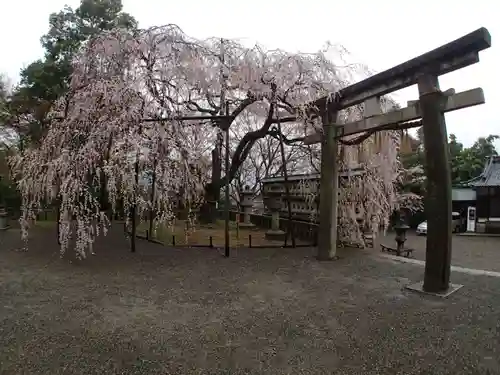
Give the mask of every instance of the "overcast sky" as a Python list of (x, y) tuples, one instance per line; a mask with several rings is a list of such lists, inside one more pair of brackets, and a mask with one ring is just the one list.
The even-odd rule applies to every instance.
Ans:
[[(494, 112), (500, 101), (499, 77), (500, 53), (495, 44), (495, 36), (500, 34), (498, 6), (491, 0), (462, 1), (452, 0), (421, 0), (417, 1), (399, 0), (352, 0), (348, 1), (316, 0), (301, 1), (285, 0), (255, 0), (251, 1), (223, 0), (191, 0), (177, 1), (155, 0), (123, 0), (125, 11), (133, 15), (142, 27), (174, 23), (180, 26), (187, 34), (200, 38), (212, 36), (238, 39), (252, 43), (256, 41), (270, 48), (280, 48), (293, 51), (315, 52), (327, 41), (343, 44), (357, 60), (378, 71), (384, 70), (455, 39), (483, 26), (492, 33), (493, 47), (480, 54), (480, 63), (442, 77), (440, 81), (442, 90), (454, 87), (458, 92), (481, 86), (484, 90), (487, 104), (446, 114), (448, 133), (454, 133), (467, 146), (473, 143), (476, 137), (500, 133), (500, 122)], [(43, 55), (38, 38), (48, 30), (48, 17), (50, 13), (59, 11), (66, 3), (76, 9), (80, 0), (16, 0), (2, 2), (2, 21), (0, 25), (0, 72), (8, 75), (15, 83), (18, 79), (19, 69)], [(417, 99), (416, 86), (399, 92), (394, 97), (403, 104), (408, 100)]]

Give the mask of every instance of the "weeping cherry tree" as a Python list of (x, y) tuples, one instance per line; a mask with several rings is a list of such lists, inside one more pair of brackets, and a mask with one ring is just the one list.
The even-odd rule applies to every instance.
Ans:
[[(223, 186), (227, 176), (213, 174), (210, 181), (203, 177), (208, 175), (206, 161), (220, 134), (213, 121), (185, 120), (187, 116), (217, 116), (228, 108), (229, 118), (225, 124), (234, 132), (240, 132), (237, 143), (231, 149), (231, 161), (227, 172), (230, 182), (234, 179), (256, 142), (269, 135), (273, 125), (280, 121), (295, 133), (304, 135), (321, 128), (318, 119), (306, 104), (342, 89), (366, 73), (363, 67), (342, 62), (335, 64), (328, 56), (342, 57), (345, 52), (342, 48), (329, 45), (327, 49), (314, 54), (290, 53), (279, 50), (268, 51), (258, 46), (247, 48), (236, 41), (216, 39), (198, 40), (188, 37), (175, 24), (145, 30), (132, 34), (121, 28), (105, 33), (89, 41), (75, 58), (69, 93), (58, 100), (48, 116), (52, 124), (40, 147), (27, 150), (11, 161), (23, 199), (23, 215), (20, 219), (25, 237), (30, 223), (44, 204), (58, 201), (60, 208), (59, 233), (62, 254), (68, 249), (70, 238), (76, 234), (76, 252), (82, 258), (90, 251), (97, 234), (108, 229), (109, 215), (104, 206), (108, 201), (113, 214), (121, 204), (127, 212), (139, 213), (155, 208), (157, 223), (172, 221), (179, 191), (187, 204), (203, 199), (210, 201)], [(359, 211), (374, 231), (385, 225), (398, 200), (395, 185), (400, 169), (397, 153), (401, 136), (396, 132), (384, 132), (382, 136), (372, 136), (359, 145), (342, 147), (339, 161), (349, 168), (355, 160), (368, 172), (344, 188), (341, 199), (340, 231), (344, 237), (356, 237), (360, 227), (353, 218)], [(155, 177), (155, 194), (146, 194), (139, 180), (143, 171), (152, 171)], [(343, 121), (353, 121), (360, 113), (355, 111), (343, 111)]]

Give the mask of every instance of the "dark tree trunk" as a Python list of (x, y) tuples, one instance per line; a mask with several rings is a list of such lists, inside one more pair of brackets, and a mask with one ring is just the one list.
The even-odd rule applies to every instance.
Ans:
[[(217, 144), (212, 153), (212, 174), (211, 183), (205, 187), (205, 202), (200, 213), (200, 221), (214, 223), (217, 218), (217, 203), (220, 197), (220, 191), (226, 182), (226, 176), (221, 175), (222, 166), (221, 159), (223, 138), (221, 133), (217, 140)], [(245, 160), (256, 141), (266, 136), (270, 128), (274, 121), (273, 116), (275, 104), (271, 102), (267, 117), (262, 127), (257, 130), (246, 133), (239, 143), (234, 152), (226, 172), (229, 176), (229, 184), (234, 179), (241, 166)], [(252, 97), (248, 97), (233, 113), (234, 118), (238, 115), (249, 105), (256, 100)], [(270, 84), (274, 97), (276, 89), (276, 85)]]
[(221, 179), (221, 164), (220, 149), (218, 145), (212, 150), (212, 170), (211, 183), (205, 187), (205, 201), (201, 208), (200, 213), (200, 221), (204, 223), (215, 223), (217, 219), (217, 202), (219, 202), (220, 195), (220, 191), (219, 182)]

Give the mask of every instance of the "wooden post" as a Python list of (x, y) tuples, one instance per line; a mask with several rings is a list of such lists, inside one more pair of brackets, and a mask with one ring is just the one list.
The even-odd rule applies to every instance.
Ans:
[(276, 108), (277, 128), (280, 135), (280, 150), (282, 161), (283, 176), (284, 178), (285, 192), (287, 208), (288, 218), (287, 232), (285, 238), (285, 247), (287, 243), (288, 235), (292, 236), (291, 237), (292, 247), (295, 248), (296, 246), (295, 232), (293, 227), (292, 210), (292, 204), (290, 200), (290, 187), (288, 177), (288, 173), (285, 152), (284, 146), (282, 129), (281, 124), (279, 120), (279, 113), (278, 108)]
[[(131, 223), (132, 228), (131, 229), (131, 251), (133, 254), (136, 250), (136, 235), (137, 225), (136, 221), (137, 217), (137, 208), (136, 201), (137, 197), (134, 195), (134, 202), (130, 209)], [(135, 193), (137, 196), (139, 190), (138, 186), (139, 180), (139, 155), (137, 152), (134, 170), (135, 176)]]
[(440, 90), (437, 75), (425, 74), (418, 79), (419, 98), (423, 122), (424, 142), (424, 150), (426, 159), (427, 193), (425, 204), (425, 209), (428, 225), (426, 244), (426, 259), (423, 289), (427, 292), (436, 293), (448, 291), (451, 266), (452, 232), (451, 179), (449, 161), (448, 139), (443, 108), (446, 103), (446, 97)]
[(1, 231), (8, 229), (8, 214), (5, 208), (1, 206), (0, 207), (0, 230), (3, 230)]
[(239, 236), (240, 222), (240, 215), (238, 211), (236, 214), (236, 239), (239, 240)]
[[(224, 254), (226, 258), (230, 256), (230, 242), (229, 227), (230, 215), (229, 211), (230, 199), (229, 190), (230, 186), (229, 147), (229, 128), (231, 124), (231, 120), (226, 117), (224, 124), (225, 150), (225, 172), (226, 176), (225, 181), (225, 205), (224, 210), (225, 228), (225, 250)], [(225, 61), (225, 46), (224, 39), (220, 38), (220, 43), (220, 82), (221, 86), (220, 107), (220, 114), (228, 116), (229, 114), (229, 104), (226, 100), (227, 78), (227, 74), (224, 69)], [(222, 139), (221, 137), (220, 146), (222, 150)], [(220, 195), (220, 188), (218, 193)], [(221, 132), (217, 133), (221, 135)]]
[(338, 140), (336, 139), (337, 129), (336, 122), (337, 116), (337, 112), (331, 112), (327, 109), (322, 119), (324, 132), (321, 144), (321, 166), (320, 189), (320, 212), (319, 217), (318, 252), (317, 256), (318, 260), (329, 260), (334, 259), (336, 255), (337, 237), (338, 205), (338, 189), (339, 167), (337, 158), (338, 150)]
[(158, 159), (158, 155), (155, 155), (155, 158), (153, 164), (153, 172), (152, 176), (151, 195), (150, 197), (151, 201), (151, 205), (149, 215), (149, 234), (152, 235), (153, 233), (155, 216), (156, 212), (155, 213), (156, 208), (155, 206), (156, 174), (156, 170)]
[[(58, 245), (61, 245), (60, 234), (60, 229), (61, 211), (61, 205), (62, 199), (58, 199), (56, 202), (56, 217), (57, 235), (57, 239)], [(47, 217), (45, 217), (45, 220), (47, 220)]]
[[(229, 226), (230, 216), (230, 196), (229, 192), (230, 186), (230, 172), (229, 141), (229, 123), (227, 123), (224, 131), (225, 133), (225, 171), (226, 175), (225, 184), (225, 254), (224, 252), (225, 257), (230, 257), (230, 236), (229, 232), (230, 230)], [(226, 115), (230, 114), (229, 113), (229, 106), (226, 102)]]

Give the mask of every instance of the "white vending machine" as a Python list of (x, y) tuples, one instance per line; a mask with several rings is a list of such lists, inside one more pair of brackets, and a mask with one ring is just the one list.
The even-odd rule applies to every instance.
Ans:
[(475, 232), (476, 228), (476, 208), (474, 207), (468, 207), (467, 212), (467, 232)]

